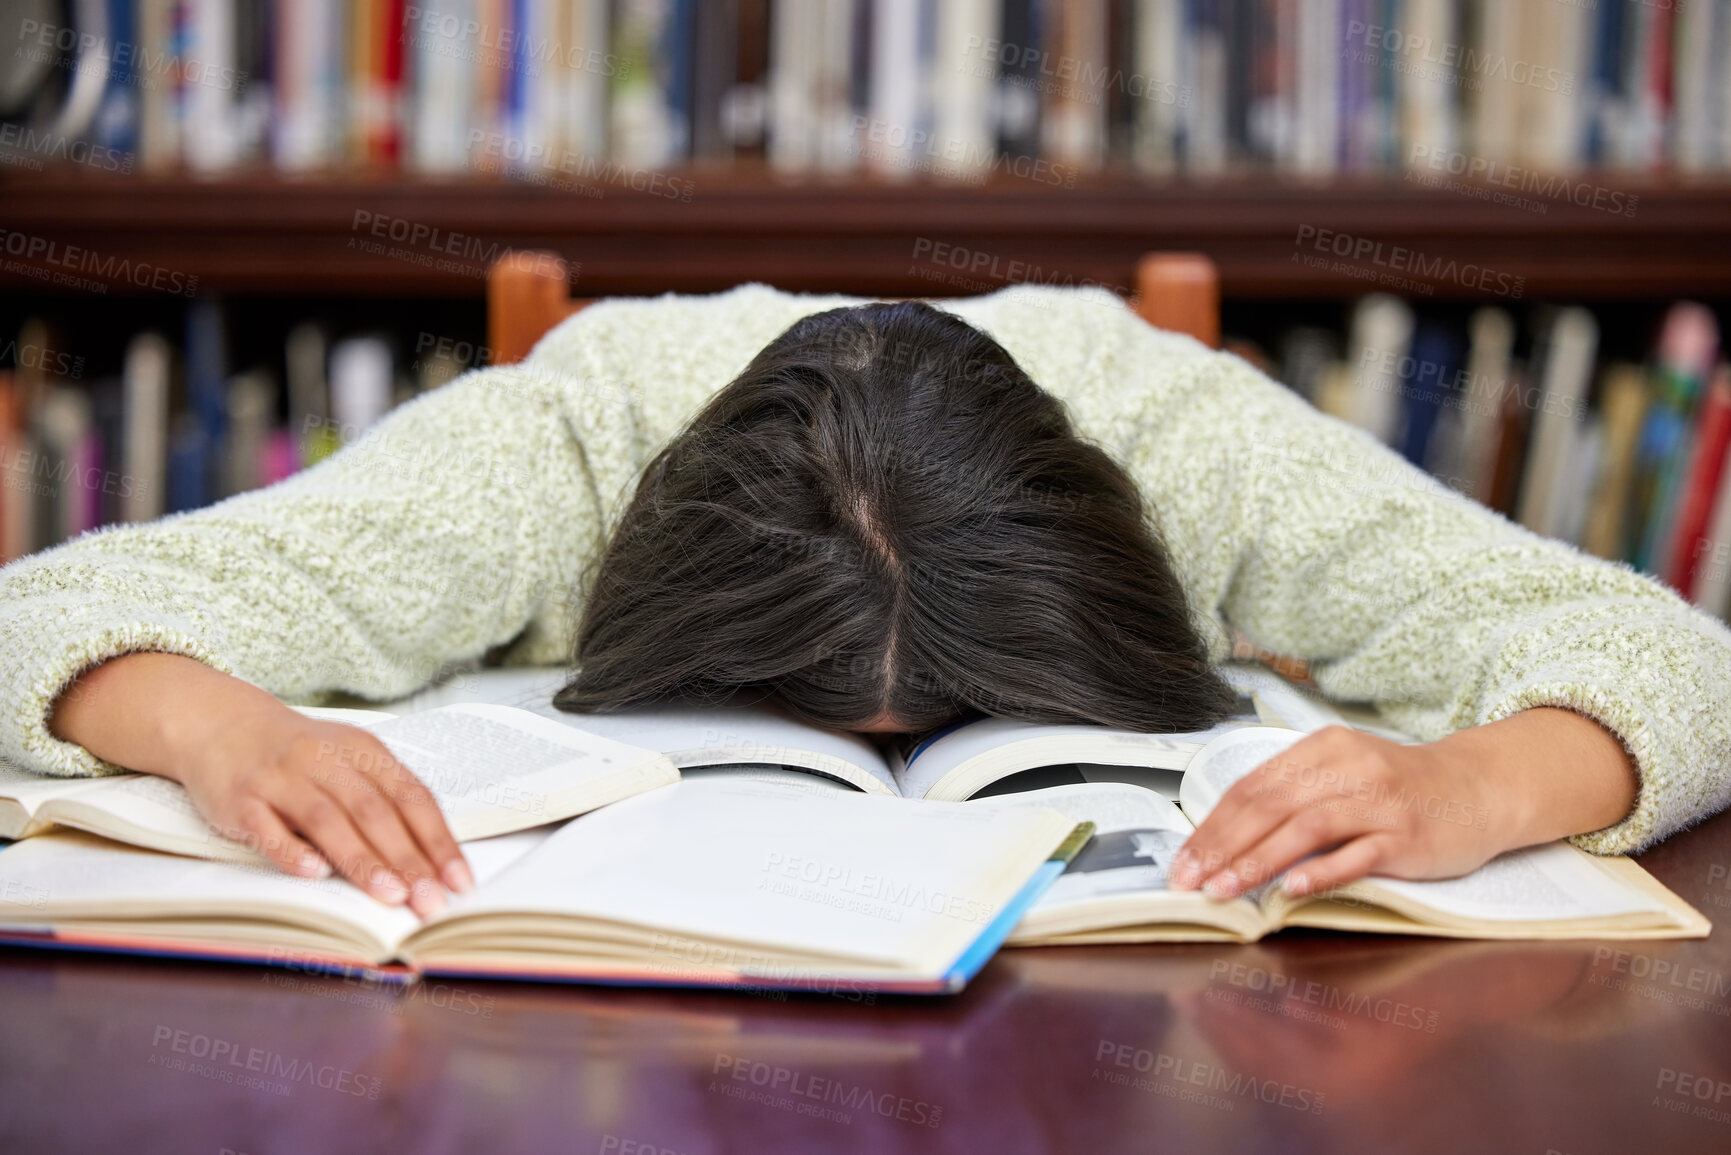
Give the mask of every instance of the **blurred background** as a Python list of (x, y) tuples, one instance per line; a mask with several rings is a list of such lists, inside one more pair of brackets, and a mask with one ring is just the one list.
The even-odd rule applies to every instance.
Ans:
[(290, 474), (358, 436), (389, 407), (486, 361), (486, 267), (512, 248), (559, 252), (575, 296), (719, 290), (741, 282), (876, 295), (964, 295), (1031, 281), (1130, 292), (1137, 258), (1152, 249), (1207, 252), (1221, 269), (1225, 343), (1324, 409), (1362, 425), (1450, 485), (1541, 531), (1649, 570), (1720, 615), (1731, 595), (1731, 389), (1721, 345), (1731, 299), (1731, 0), (426, 0), (0, 0), (0, 556), (11, 558), (96, 526), (197, 507)]

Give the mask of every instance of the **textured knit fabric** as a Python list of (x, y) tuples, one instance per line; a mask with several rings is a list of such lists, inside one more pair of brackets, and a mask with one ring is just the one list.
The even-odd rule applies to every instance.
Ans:
[[(393, 412), (356, 444), (277, 486), (150, 524), (99, 531), (0, 569), (0, 755), (47, 775), (94, 775), (116, 769), (48, 734), (44, 716), (58, 692), (87, 667), (131, 650), (161, 650), (194, 657), (295, 701), (337, 691), (390, 700), (491, 652), (516, 665), (569, 661), (581, 581), (649, 456), (762, 347), (800, 316), (855, 300), (787, 294), (751, 285), (718, 296), (601, 301), (559, 326), (522, 365), (478, 370)], [(1021, 287), (944, 306), (993, 335), (1037, 382), (1064, 400), (1079, 431), (1122, 461), (1140, 484), (1214, 654), (1224, 659), (1233, 627), (1266, 649), (1311, 660), (1318, 686), (1337, 699), (1375, 703), (1392, 723), (1426, 740), (1536, 706), (1565, 706), (1596, 719), (1623, 739), (1643, 778), (1636, 809), (1616, 826), (1574, 840), (1604, 854), (1641, 848), (1731, 801), (1731, 633), (1654, 582), (1531, 534), (1444, 488), (1360, 431), (1322, 415), (1239, 359), (1150, 327), (1105, 291)]]

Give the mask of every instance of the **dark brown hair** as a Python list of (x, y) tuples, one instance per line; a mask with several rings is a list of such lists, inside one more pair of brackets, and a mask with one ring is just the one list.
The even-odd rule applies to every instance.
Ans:
[(716, 701), (745, 693), (770, 696), (810, 721), (843, 729), (888, 715), (918, 732), (970, 711), (1043, 722), (1088, 722), (1141, 731), (1202, 729), (1228, 713), (1234, 697), (1212, 669), (1185, 596), (1130, 477), (1100, 449), (1075, 436), (1060, 402), (1036, 386), (999, 344), (958, 318), (920, 302), (839, 308), (802, 319), (763, 349), (649, 464), (591, 579), (575, 644), (576, 673), (554, 700), (562, 710), (604, 711), (669, 699)]

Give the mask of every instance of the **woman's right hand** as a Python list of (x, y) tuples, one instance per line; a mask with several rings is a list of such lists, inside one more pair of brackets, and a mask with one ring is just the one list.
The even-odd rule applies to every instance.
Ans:
[(51, 732), (114, 764), (180, 781), (214, 831), (256, 849), (286, 871), (305, 877), (324, 877), (335, 869), (382, 903), (409, 906), (424, 919), (445, 906), (440, 884), (459, 893), (473, 888), (473, 877), (431, 793), (378, 739), (362, 728), (306, 717), (260, 689), (189, 658), (159, 653), (136, 653), (114, 658), (85, 672), (56, 700), (50, 720)]

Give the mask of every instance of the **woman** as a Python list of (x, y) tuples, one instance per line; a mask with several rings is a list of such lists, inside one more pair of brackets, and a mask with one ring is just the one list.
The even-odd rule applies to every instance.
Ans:
[(922, 730), (964, 710), (1158, 730), (1197, 728), (1222, 715), (1228, 696), (1209, 667), (1226, 656), (1234, 627), (1266, 649), (1307, 659), (1331, 696), (1368, 702), (1428, 743), (1406, 747), (1341, 729), (1311, 735), (1288, 758), (1236, 787), (1181, 853), (1171, 882), (1227, 898), (1296, 864), (1284, 886), (1301, 894), (1373, 872), (1414, 878), (1457, 875), (1510, 848), (1566, 837), (1604, 854), (1639, 849), (1728, 802), (1730, 634), (1651, 581), (1527, 533), (1435, 484), (1358, 431), (1322, 416), (1239, 360), (1145, 325), (1110, 293), (1022, 287), (935, 308), (797, 296), (750, 285), (716, 297), (603, 301), (558, 327), (523, 365), (479, 371), (395, 412), (360, 443), (274, 488), (146, 526), (101, 532), (11, 566), (0, 577), (0, 628), (10, 657), (0, 753), (36, 771), (70, 776), (126, 768), (177, 778), (217, 828), (256, 841), (283, 868), (315, 875), (335, 867), (381, 899), (428, 913), (473, 882), (426, 791), (366, 732), (301, 716), (278, 702), (337, 690), (388, 700), (463, 662), (578, 663), (560, 706), (607, 710), (666, 696), (766, 692), (816, 722), (867, 732)]

